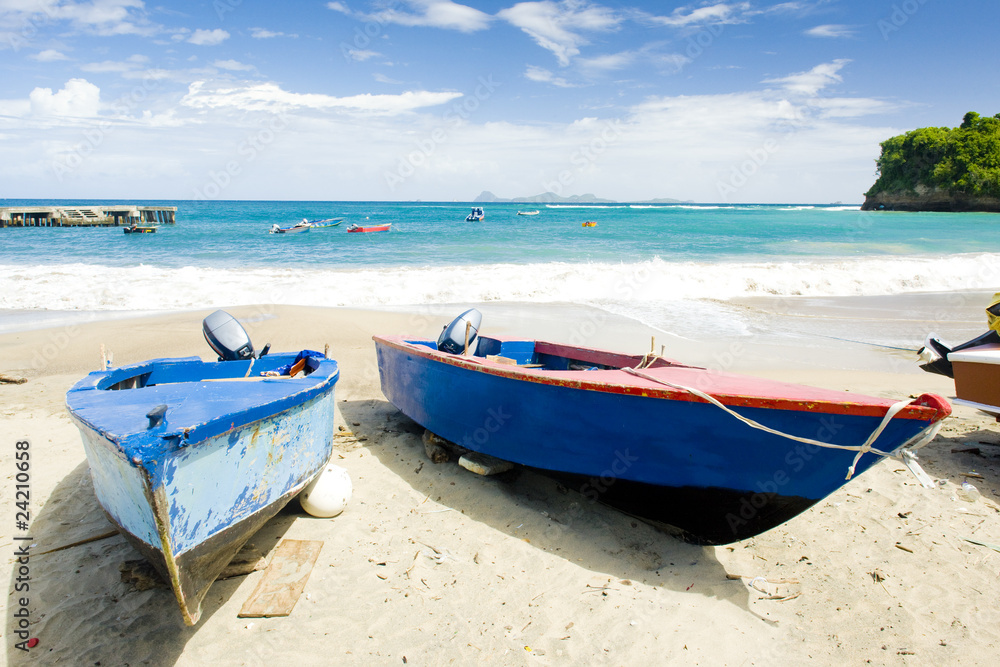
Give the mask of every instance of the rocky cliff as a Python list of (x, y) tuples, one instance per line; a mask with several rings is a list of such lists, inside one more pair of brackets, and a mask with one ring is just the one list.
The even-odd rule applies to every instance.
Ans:
[(974, 196), (963, 194), (953, 194), (942, 188), (933, 188), (923, 185), (919, 185), (912, 191), (879, 192), (873, 195), (867, 195), (861, 210), (870, 211), (880, 210), (895, 211), (971, 212), (1000, 212), (1000, 197)]

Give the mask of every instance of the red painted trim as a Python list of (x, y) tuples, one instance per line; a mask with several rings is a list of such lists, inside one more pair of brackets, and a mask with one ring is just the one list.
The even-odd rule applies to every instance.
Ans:
[[(677, 384), (694, 387), (712, 396), (722, 404), (732, 408), (745, 407), (863, 416), (881, 417), (895, 401), (861, 394), (819, 389), (808, 386), (777, 382), (683, 365), (675, 362), (667, 362), (642, 371), (652, 376), (662, 375), (664, 380)], [(707, 402), (698, 396), (616, 370), (592, 371), (555, 371), (518, 367), (489, 361), (480, 357), (466, 357), (442, 353), (424, 346), (411, 344), (402, 336), (372, 336), (374, 340), (386, 346), (426, 359), (494, 376), (546, 385), (623, 395), (692, 402)], [(951, 414), (951, 406), (942, 398), (933, 394), (924, 394), (898, 413), (898, 417), (935, 422)], [(536, 341), (536, 351), (551, 354), (570, 353), (564, 356), (587, 359), (602, 357), (628, 363), (640, 361), (642, 357)], [(762, 395), (761, 388), (796, 390), (797, 395)]]

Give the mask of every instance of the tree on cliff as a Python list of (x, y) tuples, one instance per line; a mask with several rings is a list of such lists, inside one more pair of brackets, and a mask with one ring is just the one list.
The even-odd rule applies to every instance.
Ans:
[(865, 195), (870, 197), (880, 193), (914, 193), (918, 186), (943, 189), (949, 193), (977, 197), (987, 196), (1000, 197), (1000, 114), (985, 118), (974, 112), (968, 112), (958, 128), (929, 127), (917, 129), (881, 142), (882, 152), (877, 161), (877, 181)]

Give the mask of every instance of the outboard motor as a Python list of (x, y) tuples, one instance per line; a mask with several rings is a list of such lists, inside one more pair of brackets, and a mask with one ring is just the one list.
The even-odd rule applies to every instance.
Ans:
[(993, 329), (971, 340), (951, 348), (949, 348), (933, 335), (928, 336), (923, 347), (917, 352), (921, 361), (920, 368), (928, 372), (942, 375), (950, 378), (954, 377), (952, 364), (947, 358), (949, 353), (993, 343), (1000, 343), (1000, 334)]
[(445, 326), (437, 341), (437, 350), (452, 354), (463, 354), (468, 343), (470, 350), (475, 349), (473, 345), (482, 322), (482, 315), (477, 309), (473, 308), (464, 312), (449, 324)]
[(228, 313), (222, 310), (217, 310), (203, 320), (203, 333), (207, 342), (218, 355), (220, 361), (226, 361), (250, 359), (266, 355), (270, 347), (269, 343), (259, 355), (255, 354), (252, 342), (242, 325)]

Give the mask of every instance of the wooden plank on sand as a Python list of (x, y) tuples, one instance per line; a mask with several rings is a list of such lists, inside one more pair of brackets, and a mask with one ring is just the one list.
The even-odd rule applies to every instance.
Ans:
[(254, 591), (246, 601), (238, 615), (241, 618), (252, 618), (286, 616), (290, 614), (304, 588), (323, 545), (323, 541), (291, 540), (283, 540)]

